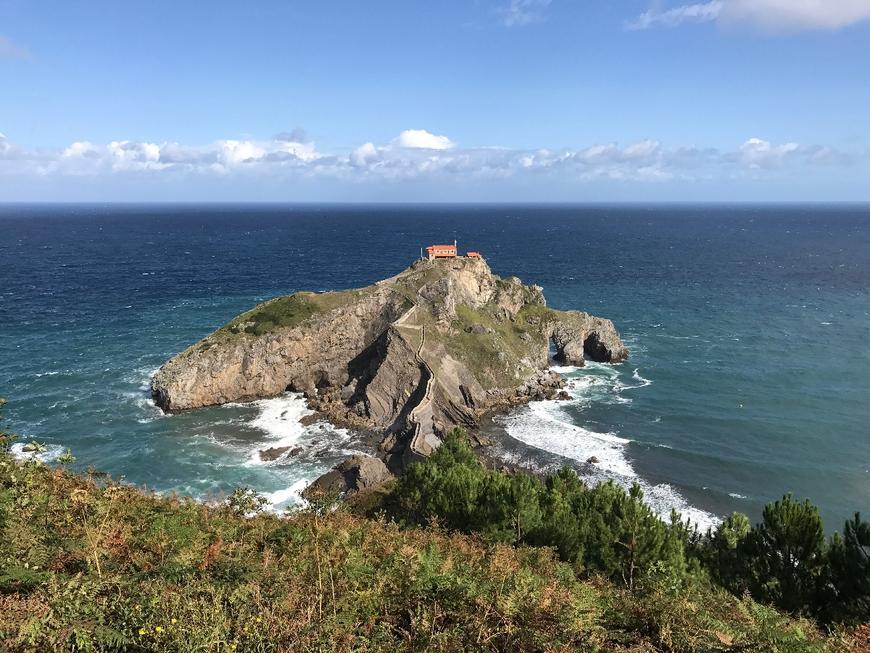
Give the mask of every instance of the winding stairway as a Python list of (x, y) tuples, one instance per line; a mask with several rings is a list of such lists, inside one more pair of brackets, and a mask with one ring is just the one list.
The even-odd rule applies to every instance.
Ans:
[(405, 462), (409, 463), (430, 456), (440, 444), (440, 440), (434, 431), (434, 415), (432, 407), (432, 397), (434, 390), (435, 374), (423, 356), (426, 336), (425, 331), (425, 325), (409, 324), (408, 320), (415, 314), (417, 309), (416, 305), (408, 310), (395, 324), (396, 329), (412, 329), (420, 332), (420, 342), (415, 353), (415, 359), (420, 369), (421, 377), (421, 384), (425, 384), (422, 398), (410, 412), (408, 416), (408, 421), (411, 428), (411, 438), (405, 453)]

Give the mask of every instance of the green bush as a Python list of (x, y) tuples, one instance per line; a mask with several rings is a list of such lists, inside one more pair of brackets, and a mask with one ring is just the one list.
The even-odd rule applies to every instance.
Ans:
[(412, 465), (400, 478), (388, 503), (392, 516), (406, 522), (422, 524), (436, 518), (448, 528), (465, 532), (481, 532), (489, 541), (554, 547), (564, 560), (632, 587), (640, 576), (654, 564), (665, 565), (681, 572), (687, 570), (681, 528), (678, 523), (666, 524), (656, 516), (644, 501), (640, 487), (636, 485), (628, 492), (610, 482), (587, 488), (572, 470), (566, 468), (543, 481), (527, 474), (506, 474), (485, 469), (477, 460), (462, 432), (457, 430), (448, 436), (440, 448), (427, 460)]
[(424, 525), (436, 521), (451, 530), (480, 534), (486, 541), (552, 547), (564, 561), (589, 575), (601, 575), (630, 589), (642, 588), (651, 572), (705, 583), (712, 580), (738, 596), (748, 592), (757, 600), (798, 615), (811, 615), (825, 622), (859, 623), (870, 620), (870, 526), (857, 516), (845, 526), (843, 538), (836, 534), (828, 545), (818, 509), (808, 501), (798, 502), (789, 495), (765, 507), (762, 522), (753, 528), (746, 516), (735, 512), (706, 536), (699, 536), (674, 513), (669, 523), (659, 518), (643, 500), (641, 488), (635, 484), (628, 492), (611, 482), (587, 488), (570, 468), (542, 479), (524, 473), (508, 474), (487, 469), (478, 462), (461, 429), (449, 434), (437, 452), (428, 459), (414, 464), (400, 477), (386, 503), (389, 515), (406, 524)]
[(853, 519), (846, 522), (842, 537), (837, 534), (832, 538), (828, 553), (829, 565), (821, 598), (823, 607), (822, 614), (827, 621), (842, 621), (855, 624), (867, 621), (870, 617), (870, 523), (861, 520), (860, 514), (856, 513)]

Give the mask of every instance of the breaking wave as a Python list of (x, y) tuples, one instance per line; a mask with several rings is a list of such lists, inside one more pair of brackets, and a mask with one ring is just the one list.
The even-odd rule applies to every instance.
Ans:
[[(630, 403), (630, 398), (620, 396), (623, 391), (640, 389), (653, 383), (634, 370), (632, 378), (636, 383), (626, 384), (621, 381), (619, 370), (609, 365), (589, 363), (585, 368), (565, 367), (553, 368), (566, 377), (566, 389), (571, 397), (569, 401), (538, 401), (532, 402), (512, 413), (495, 419), (512, 438), (530, 446), (577, 462), (580, 475), (588, 482), (595, 484), (610, 480), (626, 488), (637, 482), (644, 491), (645, 501), (664, 519), (669, 519), (671, 510), (675, 510), (703, 531), (719, 523), (719, 517), (692, 505), (670, 484), (653, 484), (640, 477), (633, 468), (627, 450), (630, 440), (614, 432), (597, 432), (577, 425), (572, 420), (569, 410), (581, 410), (594, 402), (617, 403)], [(541, 471), (554, 471), (558, 463), (542, 466)]]
[(273, 461), (263, 461), (260, 452), (265, 448), (276, 448), (289, 447), (296, 450), (294, 457), (304, 460), (323, 455), (336, 456), (348, 456), (360, 452), (348, 447), (353, 436), (347, 429), (335, 427), (324, 420), (319, 420), (306, 425), (302, 420), (314, 414), (307, 406), (304, 396), (300, 393), (287, 392), (279, 397), (257, 401), (252, 404), (259, 410), (258, 415), (249, 422), (250, 426), (264, 433), (266, 440), (258, 442), (249, 452), (247, 464), (254, 465), (266, 465), (288, 461), (288, 452)]
[(35, 459), (45, 463), (54, 463), (66, 450), (63, 446), (56, 444), (52, 444), (44, 445), (44, 451), (36, 452), (26, 451), (25, 448), (28, 447), (28, 443), (17, 442), (11, 445), (9, 451), (16, 459), (23, 460)]

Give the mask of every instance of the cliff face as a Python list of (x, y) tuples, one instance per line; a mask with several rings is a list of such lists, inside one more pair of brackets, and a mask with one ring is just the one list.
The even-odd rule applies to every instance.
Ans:
[(151, 380), (155, 402), (169, 412), (216, 404), (275, 396), (289, 389), (305, 393), (311, 406), (337, 423), (382, 432), (385, 457), (396, 468), (437, 448), (440, 434), (458, 424), (473, 428), (483, 413), (536, 397), (553, 396), (561, 380), (547, 370), (550, 342), (555, 346), (557, 358), (567, 364), (582, 365), (585, 359), (618, 363), (628, 355), (611, 321), (575, 311), (557, 311), (547, 308), (540, 287), (523, 285), (516, 277), (501, 279), (480, 259), (419, 260), (398, 275), (362, 289), (325, 293), (299, 293), (269, 301), (240, 316), (164, 364)]

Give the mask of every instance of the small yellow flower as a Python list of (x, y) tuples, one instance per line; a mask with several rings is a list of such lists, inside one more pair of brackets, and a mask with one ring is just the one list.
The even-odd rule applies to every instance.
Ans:
[(155, 631), (159, 633), (163, 631), (163, 630), (162, 626), (156, 626)]
[(140, 628), (138, 631), (138, 633), (140, 636), (145, 634), (145, 632), (146, 632), (144, 628)]
[(172, 618), (171, 621), (172, 624), (176, 624), (177, 623), (177, 619), (176, 618)]

